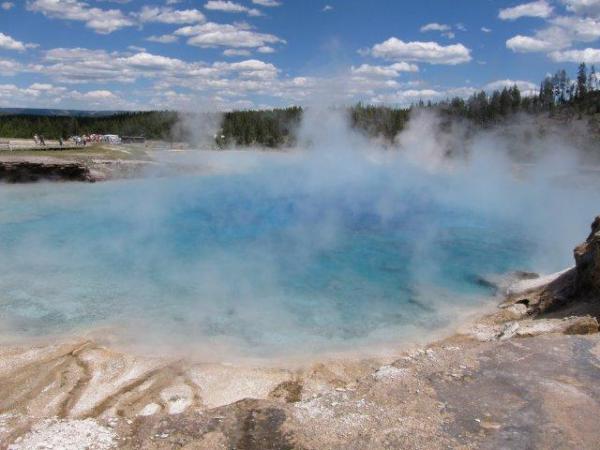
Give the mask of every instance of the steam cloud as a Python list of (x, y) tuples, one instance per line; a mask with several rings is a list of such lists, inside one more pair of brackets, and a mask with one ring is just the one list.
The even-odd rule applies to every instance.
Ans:
[[(448, 124), (434, 114), (417, 112), (392, 146), (383, 146), (350, 129), (344, 113), (317, 107), (307, 110), (299, 133), (299, 149), (284, 153), (241, 151), (216, 152), (202, 151), (187, 152), (185, 162), (211, 167), (211, 175), (155, 178), (90, 185), (1, 186), (0, 195), (0, 289), (0, 308), (10, 334), (43, 334), (80, 327), (125, 325), (114, 333), (149, 344), (156, 351), (162, 344), (171, 351), (185, 343), (205, 357), (218, 359), (233, 354), (270, 355), (292, 347), (309, 352), (365, 342), (414, 338), (449, 324), (441, 318), (481, 304), (480, 293), (457, 294), (455, 273), (471, 263), (474, 271), (524, 269), (553, 272), (571, 264), (571, 249), (586, 233), (591, 218), (597, 213), (598, 172), (561, 135), (532, 132), (532, 124), (522, 121), (498, 130), (475, 132), (462, 123)], [(476, 253), (475, 263), (464, 256), (464, 252)], [(394, 304), (396, 293), (409, 303)], [(326, 297), (338, 291), (340, 298)]]

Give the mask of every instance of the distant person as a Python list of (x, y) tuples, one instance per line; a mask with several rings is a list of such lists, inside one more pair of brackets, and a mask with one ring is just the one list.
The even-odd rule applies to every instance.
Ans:
[(34, 134), (33, 137), (35, 144), (36, 145), (40, 144), (39, 143), (38, 135), (36, 134)]
[(40, 135), (39, 138), (40, 144), (43, 146), (47, 145), (45, 143), (45, 141), (43, 135)]
[(63, 137), (59, 137), (59, 143), (60, 147), (63, 147), (64, 142), (62, 138)]

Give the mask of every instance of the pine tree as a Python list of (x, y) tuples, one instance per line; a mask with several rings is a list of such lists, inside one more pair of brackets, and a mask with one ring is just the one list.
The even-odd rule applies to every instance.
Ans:
[(510, 90), (511, 102), (512, 111), (517, 112), (520, 108), (522, 100), (520, 91), (517, 85), (515, 83)]
[(577, 86), (576, 95), (579, 100), (583, 99), (585, 96), (587, 91), (586, 86), (587, 88), (587, 70), (586, 66), (583, 61), (579, 66), (578, 70), (577, 79)]
[(597, 89), (597, 76), (596, 74), (594, 65), (592, 65), (590, 69), (590, 70), (588, 78), (587, 89), (589, 92), (594, 91)]

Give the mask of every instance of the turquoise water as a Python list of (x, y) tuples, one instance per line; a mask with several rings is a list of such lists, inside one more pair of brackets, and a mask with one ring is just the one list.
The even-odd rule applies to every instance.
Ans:
[(130, 338), (163, 345), (234, 349), (238, 354), (259, 356), (345, 349), (371, 342), (391, 341), (432, 333), (451, 323), (462, 310), (489, 302), (490, 292), (476, 281), (480, 275), (530, 268), (530, 255), (535, 247), (527, 228), (512, 220), (448, 200), (441, 193), (454, 190), (456, 179), (421, 174), (415, 179), (386, 168), (373, 168), (368, 174), (317, 184), (311, 182), (311, 171), (303, 166), (282, 164), (235, 173), (88, 184), (55, 184), (2, 187), (0, 211), (0, 312), (4, 329), (19, 336), (40, 336), (111, 326)]

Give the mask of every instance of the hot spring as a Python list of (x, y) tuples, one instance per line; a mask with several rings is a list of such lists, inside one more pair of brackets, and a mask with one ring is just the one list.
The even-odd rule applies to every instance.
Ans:
[(318, 155), (227, 152), (197, 152), (194, 158), (212, 169), (206, 174), (85, 184), (0, 185), (0, 310), (3, 339), (47, 337), (95, 329), (156, 351), (185, 348), (211, 358), (292, 356), (349, 350), (428, 337), (455, 323), (463, 313), (493, 302), (490, 291), (479, 282), (479, 277), (517, 269), (556, 271), (570, 264), (570, 249), (584, 233), (594, 212), (594, 189), (561, 181), (562, 165), (542, 177), (533, 168), (516, 171), (510, 163), (492, 158), (447, 170), (431, 171), (394, 153), (378, 152)]

